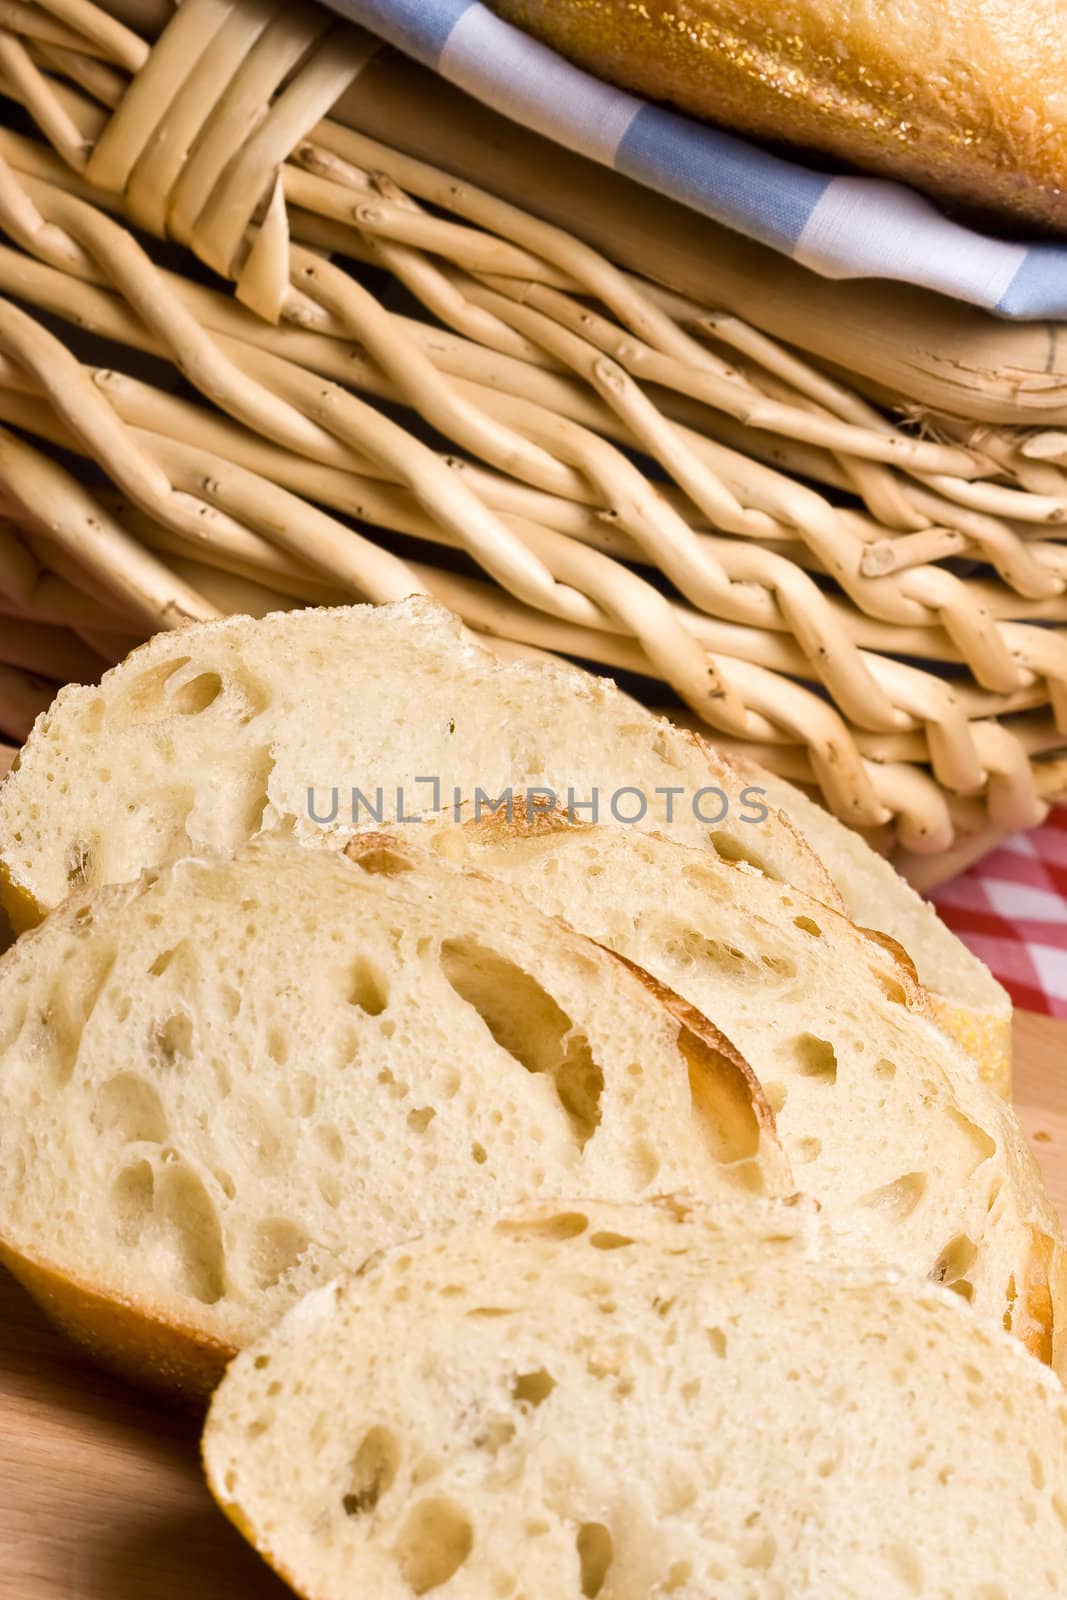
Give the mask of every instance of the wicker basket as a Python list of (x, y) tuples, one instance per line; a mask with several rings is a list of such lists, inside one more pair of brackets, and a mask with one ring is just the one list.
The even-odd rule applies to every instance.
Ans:
[(0, 730), (19, 738), (62, 679), (91, 677), (153, 631), (221, 613), (432, 592), (505, 651), (551, 651), (633, 676), (641, 691), (810, 788), (926, 883), (1042, 815), (1065, 779), (1067, 732), (1067, 386), (1053, 339), (896, 287), (828, 284), (509, 127), (315, 6), (251, 0), (117, 0), (108, 12), (84, 0), (0, 5), (0, 86), (14, 103), (0, 141)]

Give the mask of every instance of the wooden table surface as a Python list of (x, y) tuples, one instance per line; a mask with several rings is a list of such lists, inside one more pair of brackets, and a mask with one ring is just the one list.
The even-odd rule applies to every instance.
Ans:
[[(263, 1567), (214, 1507), (197, 1471), (197, 1422), (162, 1409), (87, 1365), (54, 1333), (13, 1281), (0, 1273), (0, 1595), (16, 1600), (280, 1600), (290, 1592)], [(1017, 1109), (1062, 1213), (1067, 1218), (1067, 1024), (1023, 1014), (1016, 1019)]]

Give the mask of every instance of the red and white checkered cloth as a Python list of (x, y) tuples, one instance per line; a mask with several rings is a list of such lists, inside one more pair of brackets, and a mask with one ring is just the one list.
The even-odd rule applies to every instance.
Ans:
[(1054, 809), (1045, 825), (1031, 833), (1014, 836), (968, 871), (935, 891), (932, 896), (942, 917), (1006, 987), (1017, 1007), (1067, 1019), (1067, 808)]

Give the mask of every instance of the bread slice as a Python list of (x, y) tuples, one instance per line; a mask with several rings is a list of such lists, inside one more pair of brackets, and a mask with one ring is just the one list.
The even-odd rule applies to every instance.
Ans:
[[(641, 790), (651, 822), (662, 823), (669, 807), (678, 838), (742, 855), (830, 901), (838, 898), (828, 873), (790, 826), (757, 802), (745, 806), (734, 768), (695, 737), (639, 707), (607, 680), (544, 662), (501, 662), (463, 634), (459, 620), (430, 600), (413, 599), (394, 606), (352, 606), (198, 624), (155, 637), (91, 688), (67, 686), (35, 728), (13, 776), (0, 789), (0, 872), (13, 921), (27, 927), (79, 886), (123, 882), (192, 850), (233, 851), (263, 829), (285, 826), (304, 843), (320, 843), (441, 805), (483, 789), (488, 807), (508, 787), (551, 786), (580, 805), (596, 794), (604, 808), (623, 787)], [(653, 791), (673, 785), (684, 802)]]
[[(942, 1022), (973, 1044), (972, 1008), (992, 1014), (990, 1048), (1003, 1048), (1007, 1028), (1004, 991), (987, 989), (959, 944), (879, 857), (789, 786), (754, 767), (741, 771), (693, 734), (647, 712), (609, 682), (568, 667), (526, 662), (501, 663), (464, 634), (457, 619), (429, 600), (233, 618), (159, 635), (92, 687), (67, 687), (35, 727), (15, 774), (0, 789), (0, 898), (18, 931), (31, 926), (75, 888), (132, 880), (141, 870), (201, 849), (232, 850), (261, 830), (283, 825), (313, 844), (430, 809), (482, 790), (491, 803), (509, 786), (544, 785), (586, 807), (596, 795), (604, 818), (616, 807), (629, 817), (647, 804), (643, 825), (751, 864), (835, 906), (870, 891), (875, 924), (906, 944), (918, 933), (923, 978), (935, 997), (943, 997)], [(813, 852), (786, 818), (758, 798), (767, 789), (817, 842)], [(820, 844), (828, 844), (829, 871), (816, 856)]]
[[(28, 927), (74, 888), (123, 881), (193, 850), (233, 851), (256, 833), (284, 826), (303, 842), (321, 843), (451, 802), (455, 789), (468, 799), (481, 787), (490, 803), (510, 786), (546, 785), (581, 804), (597, 794), (605, 807), (624, 786), (642, 791), (652, 823), (675, 811), (674, 833), (688, 842), (744, 855), (823, 898), (837, 899), (829, 875), (790, 826), (757, 802), (746, 807), (734, 769), (693, 735), (642, 709), (606, 680), (547, 663), (501, 662), (465, 635), (458, 620), (434, 602), (416, 599), (386, 607), (362, 606), (224, 619), (158, 635), (91, 688), (68, 686), (36, 726), (15, 773), (0, 790), (0, 873), (13, 922)], [(691, 801), (701, 790), (724, 790), (729, 809), (720, 824), (699, 821)], [(725, 803), (710, 792), (697, 802), (703, 816), (714, 819)], [(684, 804), (653, 791), (669, 785), (685, 794)]]
[(850, 918), (861, 925), (888, 933), (905, 947), (929, 996), (932, 1014), (941, 1027), (954, 1036), (978, 1063), (982, 1075), (1005, 1100), (1011, 1097), (1012, 1045), (1012, 1003), (1007, 992), (990, 971), (943, 922), (932, 905), (924, 899), (863, 838), (785, 780), (751, 763), (738, 761), (738, 770), (765, 789), (768, 802), (786, 813), (829, 869)]
[[(1035, 1163), (1011, 1112), (976, 1075), (970, 1058), (923, 1014), (926, 998), (900, 948), (857, 928), (838, 912), (749, 868), (635, 829), (574, 823), (558, 812), (484, 819), (459, 826), (446, 817), (402, 834), (419, 836), (441, 855), (486, 871), (526, 894), (533, 903), (647, 970), (711, 1019), (753, 1066), (776, 1113), (778, 1131), (800, 1187), (820, 1200), (852, 1259), (889, 1261), (950, 1284), (985, 1317), (1012, 1326), (1037, 1355), (1065, 1354), (1067, 1295), (1060, 1305), (1061, 1233)], [(359, 838), (348, 849), (358, 858)]]
[(261, 1342), (236, 1360), (213, 1400), (202, 1447), (209, 1483), (222, 1508), (272, 1565), (306, 1600), (407, 1600), (427, 1593), (460, 1600), (505, 1596), (699, 1600), (1054, 1600), (1067, 1566), (1067, 1395), (1054, 1377), (936, 1286), (824, 1260), (818, 1229), (802, 1210), (759, 1202), (740, 1209), (675, 1199), (642, 1205), (548, 1204), (385, 1252), (354, 1277), (311, 1293)]
[(304, 1291), (409, 1233), (475, 1217), (527, 1197), (588, 1191), (629, 1199), (679, 1186), (707, 1194), (792, 1191), (792, 1179), (773, 1132), (773, 1117), (749, 1069), (703, 1019), (604, 951), (539, 914), (516, 890), (427, 858), (419, 866), (383, 841), (353, 864), (342, 856), (265, 838), (232, 859), (185, 859), (137, 881), (75, 896), (0, 960), (0, 1254), (63, 1324), (106, 1359), (177, 1385), (209, 1387), (227, 1359)]

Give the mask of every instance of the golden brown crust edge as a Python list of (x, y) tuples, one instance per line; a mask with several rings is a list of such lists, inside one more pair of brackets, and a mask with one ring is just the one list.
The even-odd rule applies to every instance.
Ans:
[[(792, 1185), (792, 1172), (778, 1139), (774, 1114), (756, 1073), (726, 1035), (709, 1019), (644, 968), (557, 918), (562, 927), (629, 971), (679, 1025), (678, 1046), (687, 1063), (692, 1091), (707, 1120), (717, 1123), (720, 1158), (730, 1164), (757, 1159), (777, 1169), (778, 1186), (784, 1194)], [(355, 835), (344, 847), (345, 858), (365, 871), (395, 873), (410, 869), (426, 858), (438, 862), (445, 858), (412, 845), (393, 834), (375, 831)], [(465, 825), (490, 841), (513, 837), (537, 837), (559, 832), (586, 832), (590, 825), (572, 820), (560, 807), (528, 810), (517, 803), (511, 821), (493, 815)], [(484, 872), (474, 863), (463, 862), (462, 869), (487, 882), (493, 881), (491, 872)]]
[(156, 1313), (73, 1278), (58, 1269), (24, 1255), (9, 1244), (0, 1241), (0, 1261), (26, 1289), (52, 1323), (88, 1353), (99, 1364), (121, 1376), (199, 1407), (210, 1397), (237, 1350), (190, 1326), (172, 1323)]
[(1051, 0), (1021, 10), (1001, 0), (970, 0), (947, 17), (943, 8), (904, 1), (865, 0), (846, 6), (835, 0), (787, 0), (775, 8), (726, 0), (646, 0), (488, 0), (493, 10), (542, 39), (579, 65), (619, 85), (745, 133), (819, 151), (970, 207), (1001, 210), (1034, 225), (1067, 229), (1067, 185), (1064, 181), (1067, 123), (1056, 101), (1064, 63), (1061, 24)]
[(1063, 1247), (1040, 1228), (1031, 1229), (1031, 1249), (1026, 1265), (1026, 1276), (1013, 1300), (1009, 1297), (1009, 1305), (1004, 1326), (1043, 1364), (1051, 1366), (1063, 1363), (1061, 1318), (1065, 1308), (1063, 1301)]

